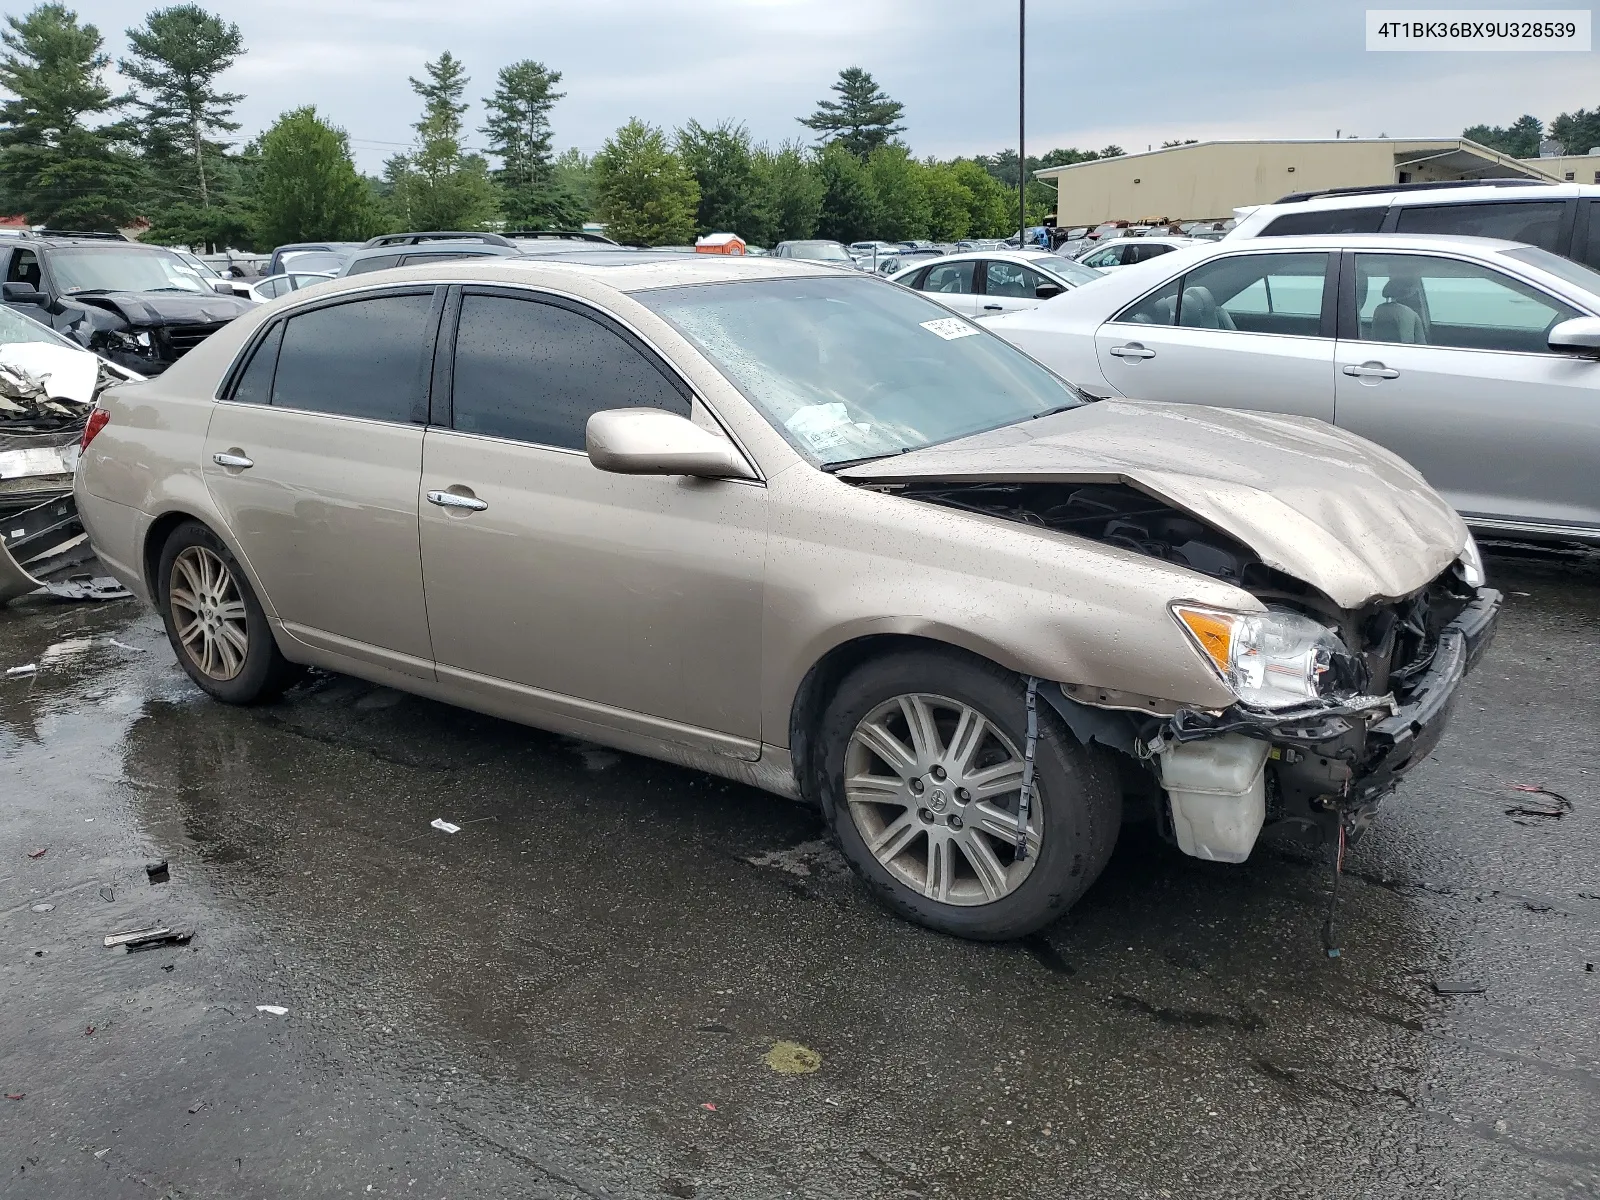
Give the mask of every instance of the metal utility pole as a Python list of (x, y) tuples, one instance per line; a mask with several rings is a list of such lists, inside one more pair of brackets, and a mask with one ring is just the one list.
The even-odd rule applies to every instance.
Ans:
[(1018, 149), (1019, 175), (1019, 250), (1024, 248), (1027, 224), (1026, 219), (1026, 193), (1027, 179), (1025, 145), (1025, 42), (1026, 0), (1019, 0), (1019, 71), (1018, 110), (1019, 144)]

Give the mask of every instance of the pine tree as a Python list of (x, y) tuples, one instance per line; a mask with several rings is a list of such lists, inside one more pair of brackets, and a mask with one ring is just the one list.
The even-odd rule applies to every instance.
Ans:
[(763, 146), (754, 153), (754, 165), (762, 191), (761, 206), (764, 212), (770, 245), (784, 240), (807, 239), (814, 235), (820, 215), (824, 191), (823, 181), (812, 155), (796, 141), (781, 145), (775, 152)]
[[(1573, 112), (1561, 114), (1550, 123), (1550, 136), (1559, 143), (1566, 155), (1583, 155), (1600, 145), (1600, 109), (1592, 111), (1580, 109)], [(1533, 153), (1522, 157), (1534, 157), (1538, 154), (1537, 147)], [(1591, 216), (1591, 230), (1594, 224)]]
[(132, 55), (119, 60), (119, 70), (141, 90), (134, 101), (144, 114), (143, 127), (146, 158), (155, 167), (181, 147), (188, 169), (162, 171), (165, 192), (177, 183), (177, 196), (206, 210), (215, 201), (222, 148), (213, 135), (237, 132), (241, 125), (232, 119), (233, 108), (244, 96), (220, 91), (216, 79), (244, 53), (239, 26), (225, 22), (194, 4), (182, 4), (149, 13), (143, 26), (127, 30)]
[(598, 208), (612, 238), (626, 244), (652, 246), (688, 243), (694, 236), (699, 189), (693, 176), (670, 148), (662, 131), (635, 118), (616, 131), (593, 159)]
[(489, 118), (481, 131), (488, 136), (490, 150), (502, 160), (495, 177), (501, 188), (503, 206), (508, 224), (514, 228), (570, 227), (574, 199), (558, 189), (551, 154), (553, 136), (548, 113), (565, 94), (554, 90), (563, 76), (535, 61), (525, 60), (500, 69), (496, 93), (484, 104)]
[(313, 106), (285, 113), (259, 140), (252, 168), (257, 244), (264, 248), (305, 240), (361, 240), (383, 230), (384, 216), (374, 201), (368, 182), (358, 173), (351, 158), (347, 134), (321, 120)]
[[(104, 121), (128, 103), (128, 97), (114, 95), (103, 83), (103, 71), (111, 64), (96, 26), (79, 24), (77, 14), (60, 3), (45, 3), (20, 17), (7, 16), (0, 40), (7, 52), (0, 54), (0, 87), (12, 97), (0, 105), (0, 189), (32, 222), (110, 231), (133, 220), (142, 178), (141, 164), (124, 149), (134, 133), (126, 123)], [(103, 122), (90, 129), (84, 118), (99, 118)]]
[(748, 130), (742, 125), (728, 121), (709, 129), (692, 120), (676, 134), (676, 151), (700, 187), (696, 226), (699, 233), (736, 232), (749, 243), (764, 244), (770, 234), (770, 223), (763, 212), (761, 191)]
[(823, 187), (817, 230), (817, 236), (847, 243), (874, 237), (879, 220), (878, 204), (867, 169), (840, 141), (826, 147), (819, 156), (819, 172)]
[(1543, 122), (1531, 115), (1524, 115), (1507, 128), (1478, 125), (1465, 129), (1461, 135), (1465, 138), (1518, 159), (1538, 157), (1544, 130)]
[(842, 71), (832, 89), (841, 98), (837, 101), (823, 100), (818, 102), (816, 111), (809, 118), (799, 118), (800, 123), (822, 134), (820, 145), (836, 142), (864, 162), (876, 148), (889, 142), (893, 136), (904, 131), (905, 125), (899, 124), (904, 114), (904, 106), (882, 91), (869, 73), (858, 67), (849, 67)]
[(497, 190), (483, 155), (467, 153), (461, 145), (462, 117), (469, 106), (461, 99), (469, 80), (461, 63), (447, 50), (438, 59), (425, 64), (426, 80), (410, 79), (411, 88), (424, 100), (423, 116), (414, 126), (418, 144), (412, 153), (393, 156), (386, 164), (385, 175), (392, 188), (391, 200), (406, 227), (414, 230), (483, 229), (500, 216)]

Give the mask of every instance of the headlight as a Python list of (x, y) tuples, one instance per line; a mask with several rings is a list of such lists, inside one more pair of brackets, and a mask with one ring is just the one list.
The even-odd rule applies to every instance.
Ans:
[(142, 331), (136, 334), (120, 331), (113, 331), (108, 335), (114, 344), (123, 349), (138, 353), (148, 353), (152, 343), (150, 332)]
[(1263, 614), (1243, 614), (1175, 603), (1171, 611), (1239, 700), (1250, 707), (1273, 710), (1302, 704), (1336, 691), (1360, 691), (1360, 666), (1334, 632), (1299, 613), (1275, 609)]
[(1473, 536), (1469, 533), (1458, 561), (1461, 565), (1464, 581), (1467, 585), (1475, 588), (1482, 587), (1486, 581), (1486, 574), (1481, 553)]

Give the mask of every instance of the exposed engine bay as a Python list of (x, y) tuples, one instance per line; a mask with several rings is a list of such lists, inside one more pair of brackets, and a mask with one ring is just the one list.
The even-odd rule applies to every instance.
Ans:
[(894, 488), (901, 496), (1089, 539), (1202, 573), (1249, 591), (1274, 612), (1298, 614), (1337, 637), (1318, 662), (1317, 692), (1295, 706), (1264, 709), (1241, 702), (1219, 712), (1180, 708), (1168, 718), (1105, 702), (1095, 689), (1059, 683), (1040, 688), (1079, 739), (1123, 751), (1125, 789), (1153, 793), (1164, 831), (1188, 854), (1232, 862), (1247, 857), (1263, 825), (1288, 824), (1316, 831), (1324, 838), (1359, 834), (1404, 772), (1428, 754), (1442, 732), (1453, 687), (1487, 645), (1500, 595), (1477, 585), (1458, 562), (1412, 595), (1347, 611), (1304, 582), (1266, 565), (1249, 547), (1191, 515), (1126, 484), (1063, 482), (916, 483)]

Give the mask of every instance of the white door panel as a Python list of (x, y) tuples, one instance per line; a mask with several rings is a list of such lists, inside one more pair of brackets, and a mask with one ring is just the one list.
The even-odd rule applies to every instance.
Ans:
[(1124, 397), (1286, 413), (1334, 420), (1334, 342), (1330, 339), (1177, 326), (1109, 323), (1100, 327), (1095, 339), (1098, 368), (1112, 388)]

